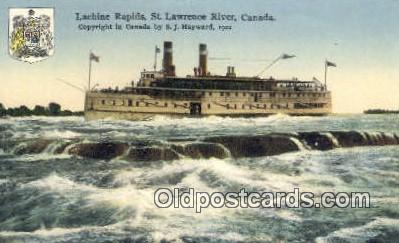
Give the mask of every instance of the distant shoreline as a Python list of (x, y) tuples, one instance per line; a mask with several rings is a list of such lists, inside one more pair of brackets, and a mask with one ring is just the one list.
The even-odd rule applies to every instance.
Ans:
[(81, 111), (75, 112), (68, 110), (62, 110), (60, 105), (54, 102), (50, 102), (47, 107), (36, 105), (33, 109), (29, 109), (26, 105), (22, 105), (18, 107), (10, 108), (12, 107), (6, 108), (4, 107), (2, 103), (0, 103), (0, 118), (3, 117), (18, 117), (41, 116), (58, 117), (71, 116), (83, 116), (85, 112)]
[(362, 112), (365, 114), (399, 114), (399, 110), (393, 110), (377, 109), (369, 109)]

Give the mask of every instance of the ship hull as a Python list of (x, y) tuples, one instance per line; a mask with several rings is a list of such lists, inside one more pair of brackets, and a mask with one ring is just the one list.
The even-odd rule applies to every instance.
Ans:
[(102, 120), (100, 119), (109, 120), (125, 120), (138, 121), (153, 120), (155, 117), (160, 116), (176, 119), (188, 117), (195, 118), (206, 117), (211, 116), (230, 117), (234, 118), (235, 117), (251, 118), (260, 117), (266, 117), (271, 115), (280, 114), (287, 114), (293, 116), (326, 116), (331, 113), (313, 113), (309, 112), (303, 113), (274, 113), (252, 114), (223, 114), (203, 115), (205, 114), (197, 115), (182, 114), (164, 113), (149, 113), (127, 112), (122, 112), (106, 111), (108, 112), (100, 111), (86, 111), (85, 114), (85, 121)]
[[(304, 92), (297, 94), (284, 92), (262, 92), (262, 95), (257, 94), (256, 103), (254, 100), (254, 92), (238, 92), (232, 91), (230, 95), (226, 96), (229, 92), (223, 91), (223, 97), (219, 91), (205, 91), (207, 92), (196, 91), (201, 95), (190, 97), (176, 98), (161, 96), (155, 96), (143, 94), (115, 92), (108, 93), (100, 92), (90, 92), (86, 93), (85, 111), (85, 120), (107, 119), (124, 120), (150, 120), (157, 116), (164, 116), (173, 118), (192, 117), (220, 116), (237, 117), (256, 117), (269, 116), (275, 114), (285, 114), (299, 116), (323, 116), (331, 113), (331, 97), (329, 92)], [(273, 97), (269, 94), (273, 93)]]

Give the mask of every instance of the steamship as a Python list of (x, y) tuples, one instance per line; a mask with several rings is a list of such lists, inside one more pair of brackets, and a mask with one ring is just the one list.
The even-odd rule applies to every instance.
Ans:
[[(90, 89), (86, 92), (85, 101), (85, 120), (106, 119), (143, 120), (151, 119), (157, 115), (164, 115), (174, 117), (192, 116), (196, 117), (207, 116), (266, 116), (279, 113), (294, 115), (327, 115), (331, 113), (331, 93), (327, 89), (326, 85), (315, 79), (310, 81), (301, 81), (295, 78), (291, 80), (281, 80), (272, 78), (248, 77), (237, 77), (234, 67), (228, 65), (226, 75), (214, 75), (209, 72), (207, 63), (208, 53), (206, 44), (199, 44), (199, 66), (194, 68), (194, 74), (183, 77), (176, 76), (173, 60), (172, 42), (166, 41), (163, 46), (163, 53), (162, 70), (143, 71), (138, 82), (132, 82), (132, 85), (121, 89)], [(156, 53), (161, 51), (157, 48)]]

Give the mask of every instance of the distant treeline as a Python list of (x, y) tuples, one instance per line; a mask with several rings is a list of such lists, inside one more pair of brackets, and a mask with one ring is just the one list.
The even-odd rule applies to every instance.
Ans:
[(370, 110), (366, 110), (362, 113), (367, 114), (399, 114), (399, 110), (393, 110), (377, 109), (368, 109)]
[(7, 116), (17, 116), (15, 117), (24, 116), (33, 116), (31, 115), (40, 116), (80, 116), (84, 114), (83, 112), (75, 112), (68, 110), (62, 110), (60, 105), (56, 103), (52, 102), (46, 107), (38, 105), (36, 105), (32, 110), (27, 107), (28, 106), (23, 105), (19, 107), (11, 108), (5, 108), (3, 104), (1, 102), (0, 105), (0, 117)]

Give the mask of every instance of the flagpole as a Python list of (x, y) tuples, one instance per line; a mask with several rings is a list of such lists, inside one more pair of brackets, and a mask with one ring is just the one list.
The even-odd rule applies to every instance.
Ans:
[(91, 67), (92, 63), (91, 52), (90, 50), (89, 59), (89, 68), (88, 83), (88, 91), (90, 91), (91, 81)]
[(324, 83), (325, 91), (327, 91), (327, 60), (325, 60), (325, 68)]

